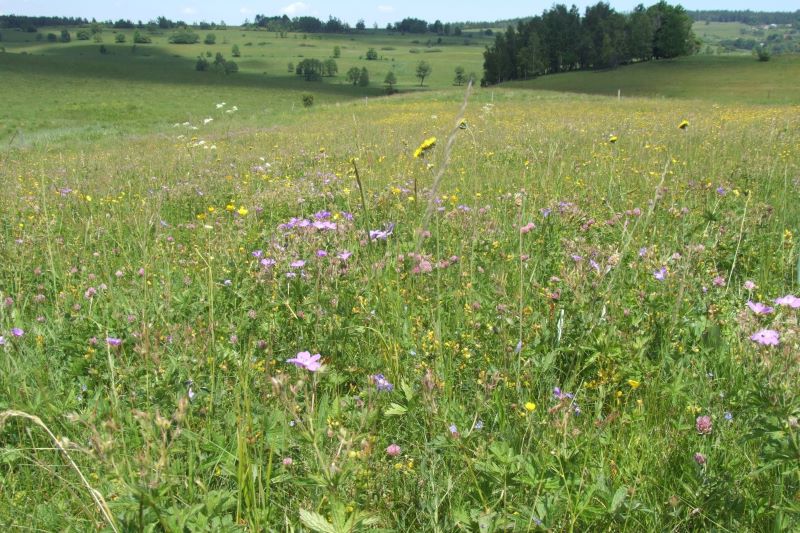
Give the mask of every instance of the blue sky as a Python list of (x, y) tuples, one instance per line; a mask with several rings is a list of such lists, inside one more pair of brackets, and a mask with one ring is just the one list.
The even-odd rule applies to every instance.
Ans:
[[(130, 1), (108, 0), (0, 0), (0, 14), (81, 16), (101, 20), (121, 18), (146, 21), (162, 15), (174, 20), (180, 19), (188, 22), (224, 20), (227, 24), (238, 24), (259, 14), (272, 15), (285, 13), (291, 16), (309, 15), (324, 19), (331, 15), (353, 24), (362, 17), (369, 27), (376, 22), (383, 27), (388, 22), (395, 22), (407, 17), (415, 17), (427, 20), (458, 21), (496, 20), (538, 14), (556, 2), (511, 0), (500, 1), (408, 0), (353, 0), (336, 2), (317, 0), (229, 0), (225, 2), (218, 0), (148, 0)], [(793, 11), (800, 8), (797, 0), (687, 0), (680, 2), (673, 0), (669, 3), (679, 3), (688, 9), (746, 9), (776, 11)], [(658, 0), (609, 0), (610, 5), (619, 11), (627, 11), (640, 2), (649, 5)], [(597, 1), (576, 0), (560, 2), (570, 5), (574, 2), (580, 9)]]

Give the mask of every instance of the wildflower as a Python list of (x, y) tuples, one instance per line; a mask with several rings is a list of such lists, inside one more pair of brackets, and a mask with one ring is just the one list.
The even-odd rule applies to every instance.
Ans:
[(694, 458), (695, 462), (699, 465), (703, 465), (706, 464), (707, 460), (706, 456), (701, 453), (698, 452), (694, 454)]
[(630, 379), (627, 382), (631, 388), (635, 390), (636, 389), (640, 386), (640, 382), (636, 380)]
[(788, 306), (794, 309), (800, 308), (800, 298), (793, 295), (787, 295), (776, 299), (775, 302), (777, 305)]
[(244, 206), (240, 206), (237, 211), (237, 212), (240, 216), (244, 216), (248, 214), (249, 211)]
[(696, 418), (696, 429), (700, 435), (706, 435), (711, 434), (713, 427), (712, 420), (710, 416), (704, 415)]
[(685, 130), (688, 128), (689, 124), (688, 120), (685, 119), (681, 121), (678, 127), (680, 129)]
[(84, 298), (89, 299), (91, 299), (96, 295), (97, 291), (94, 287), (90, 287), (85, 291), (84, 296)]
[(644, 257), (647, 253), (647, 249), (646, 247), (642, 247), (639, 249), (638, 256), (640, 257)]
[(122, 340), (118, 338), (110, 337), (106, 337), (106, 341), (109, 346), (118, 346), (122, 344)]
[(609, 136), (608, 141), (611, 144), (613, 144), (617, 142), (618, 138), (617, 136), (612, 134), (612, 135)]
[(352, 252), (345, 250), (337, 254), (337, 256), (340, 260), (345, 261), (352, 255)]
[(712, 282), (714, 286), (720, 287), (725, 286), (726, 282), (724, 277), (720, 276), (716, 276), (713, 280)]
[(322, 366), (320, 362), (321, 357), (320, 353), (312, 355), (307, 351), (304, 352), (300, 352), (293, 358), (287, 359), (286, 362), (295, 364), (298, 367), (304, 368), (311, 372), (317, 372)]
[(732, 413), (728, 411), (727, 410), (724, 414), (724, 416), (725, 420), (730, 421), (732, 421), (733, 417)]
[(537, 407), (535, 403), (529, 401), (524, 404), (525, 410), (529, 412), (533, 412), (536, 408)]
[(388, 456), (395, 457), (401, 454), (401, 449), (399, 445), (392, 443), (386, 448), (386, 452)]
[(536, 227), (534, 223), (532, 222), (531, 222), (520, 228), (520, 233), (522, 234), (526, 234)]
[(259, 249), (258, 250), (254, 250), (251, 254), (254, 258), (261, 258), (263, 254), (263, 251)]
[(768, 329), (762, 329), (750, 336), (750, 339), (762, 345), (767, 346), (777, 346), (779, 343), (779, 334), (777, 331)]
[(305, 263), (305, 261), (301, 260), (297, 260), (290, 263), (290, 266), (293, 268), (300, 268), (304, 267)]
[(452, 423), (448, 428), (451, 436), (454, 438), (459, 438), (460, 435), (457, 428), (456, 424)]
[(716, 190), (717, 194), (721, 196), (725, 196), (727, 194), (727, 190), (722, 186), (719, 186)]
[(378, 391), (383, 391), (390, 392), (393, 390), (394, 386), (387, 380), (383, 374), (376, 374), (369, 377), (375, 385)]
[(475, 422), (475, 423), (473, 427), (474, 430), (479, 431), (483, 429), (484, 425), (483, 421), (479, 419)]
[(370, 240), (387, 240), (388, 236), (393, 235), (394, 223), (390, 223), (385, 229), (381, 230), (369, 230), (369, 236)]
[(772, 313), (775, 309), (762, 303), (749, 301), (745, 304), (756, 314), (763, 315)]
[(436, 137), (431, 137), (424, 140), (414, 152), (413, 157), (415, 158), (419, 158), (421, 157), (432, 148), (434, 147), (437, 141)]
[(2, 346), (6, 344), (6, 341), (4, 337), (0, 335), (0, 346)]
[(18, 337), (20, 337), (24, 335), (25, 333), (23, 329), (14, 327), (16, 328), (12, 328), (11, 332), (13, 336)]
[(277, 262), (273, 259), (269, 258), (265, 258), (260, 261), (260, 264), (265, 268), (269, 268), (275, 265), (276, 263)]
[(750, 280), (746, 280), (743, 285), (743, 286), (746, 290), (750, 291), (754, 290), (757, 286), (754, 282)]
[(656, 280), (662, 281), (666, 278), (667, 274), (667, 270), (666, 267), (662, 266), (660, 270), (654, 271), (653, 275)]
[(326, 250), (320, 249), (315, 252), (315, 255), (320, 258), (325, 257), (329, 254), (328, 253)]
[(293, 459), (290, 457), (285, 457), (284, 459), (283, 457), (282, 464), (287, 467), (288, 467), (292, 466), (293, 462)]

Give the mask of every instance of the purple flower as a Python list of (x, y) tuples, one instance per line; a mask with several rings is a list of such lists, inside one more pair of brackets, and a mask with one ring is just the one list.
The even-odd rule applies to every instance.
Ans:
[(717, 193), (721, 196), (723, 196), (727, 194), (727, 193), (726, 189), (722, 186), (719, 186), (716, 190)]
[(325, 250), (320, 249), (316, 251), (316, 256), (320, 258), (325, 257), (328, 255), (328, 252)]
[(788, 306), (794, 309), (800, 308), (800, 298), (793, 295), (787, 295), (776, 299), (775, 302), (777, 305)]
[(262, 257), (263, 253), (263, 251), (259, 249), (260, 250), (255, 250), (252, 252), (252, 256), (256, 258), (258, 258)]
[(727, 410), (724, 414), (724, 416), (725, 420), (730, 421), (732, 421), (733, 417), (732, 413), (728, 411)]
[(755, 289), (756, 288), (756, 284), (751, 280), (746, 280), (743, 285), (743, 286), (746, 290), (751, 291)]
[(762, 329), (750, 336), (750, 339), (762, 345), (767, 346), (777, 346), (779, 343), (779, 334), (777, 331), (769, 329)]
[(305, 261), (303, 260), (298, 260), (294, 261), (289, 265), (293, 268), (301, 268), (305, 266)]
[(352, 255), (352, 252), (348, 251), (349, 250), (345, 250), (337, 254), (337, 256), (340, 260), (345, 261)]
[(391, 392), (394, 388), (392, 384), (387, 380), (383, 374), (376, 374), (371, 376), (370, 377), (375, 385), (378, 391), (382, 391)]
[(713, 428), (712, 420), (710, 416), (704, 415), (706, 416), (700, 416), (696, 418), (696, 429), (700, 435), (707, 435), (711, 433)]
[(260, 261), (260, 264), (265, 268), (269, 268), (275, 265), (276, 263), (277, 262), (273, 259), (269, 258), (265, 258)]
[(638, 253), (639, 257), (644, 257), (647, 253), (647, 247), (641, 247)]
[(331, 213), (329, 211), (323, 210), (318, 212), (313, 215), (315, 219), (320, 220), (322, 220), (327, 219), (331, 217)]
[(541, 212), (542, 217), (546, 218), (550, 215), (551, 211), (551, 209), (549, 208), (544, 208), (540, 209), (540, 214)]
[(25, 333), (23, 329), (14, 327), (16, 328), (12, 328), (11, 332), (13, 336), (18, 337), (20, 337), (24, 335)]
[(666, 267), (662, 266), (660, 270), (654, 271), (653, 275), (656, 280), (662, 281), (666, 278), (667, 274), (667, 270)]
[(694, 454), (694, 458), (695, 462), (699, 465), (703, 465), (706, 464), (707, 460), (706, 456), (701, 453), (698, 452)]
[(395, 457), (401, 454), (401, 449), (399, 445), (392, 443), (394, 444), (390, 444), (386, 449), (386, 452), (388, 456)]
[(726, 282), (724, 277), (720, 276), (716, 276), (712, 281), (713, 285), (720, 287), (725, 286)]
[(756, 314), (763, 315), (772, 313), (775, 309), (762, 303), (749, 301), (745, 304)]
[(320, 362), (321, 357), (320, 353), (312, 355), (307, 351), (303, 352), (299, 352), (296, 357), (285, 360), (288, 363), (294, 363), (297, 367), (304, 368), (311, 372), (317, 372), (322, 366)]
[(448, 428), (450, 433), (453, 438), (458, 438), (460, 435), (457, 428), (456, 424), (452, 423)]
[(388, 236), (393, 234), (394, 227), (394, 223), (390, 223), (385, 229), (379, 230), (369, 230), (369, 236), (370, 240), (387, 240)]
[(0, 346), (2, 346), (6, 344), (6, 341), (4, 337), (0, 335)]
[(122, 344), (122, 340), (118, 338), (110, 337), (106, 337), (106, 341), (109, 346), (118, 346)]

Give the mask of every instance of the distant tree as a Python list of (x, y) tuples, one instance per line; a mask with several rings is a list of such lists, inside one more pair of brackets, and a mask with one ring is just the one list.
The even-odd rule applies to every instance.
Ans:
[(224, 64), (224, 70), (225, 74), (233, 74), (238, 72), (239, 68), (237, 63), (231, 60), (232, 61), (225, 61)]
[(133, 42), (137, 44), (148, 44), (152, 42), (152, 38), (147, 35), (140, 33), (142, 32), (136, 31), (133, 36)]
[(224, 56), (219, 52), (217, 52), (215, 56), (214, 65), (216, 68), (224, 67), (225, 61)]
[(365, 67), (360, 70), (360, 72), (358, 80), (358, 86), (363, 87), (367, 87), (370, 83), (368, 70)]
[(375, 48), (369, 48), (366, 54), (366, 59), (369, 60), (377, 60), (378, 58), (378, 54)]
[(416, 69), (416, 77), (420, 79), (420, 86), (422, 86), (424, 82), (424, 79), (430, 75), (432, 71), (431, 65), (427, 61), (423, 60), (417, 64)]
[(56, 34), (52, 33), (48, 33), (46, 37), (48, 42), (56, 42), (58, 41), (58, 37)]
[(90, 30), (92, 34), (98, 34), (103, 32), (102, 28), (100, 24), (96, 22), (92, 22), (90, 26)]
[(771, 58), (771, 54), (768, 48), (761, 44), (761, 45), (753, 48), (753, 51), (757, 58), (759, 62), (768, 62)]
[(455, 67), (455, 72), (454, 85), (460, 86), (466, 83), (467, 79), (465, 73), (465, 69), (460, 66)]
[(101, 45), (99, 48), (99, 52), (104, 55), (108, 53), (107, 49), (105, 45)]
[(355, 28), (357, 29), (355, 30), (361, 31), (365, 30), (365, 23), (363, 19), (359, 19), (356, 24)]
[(693, 22), (681, 5), (671, 6), (663, 0), (647, 9), (647, 13), (654, 22), (653, 56), (657, 58), (672, 58), (693, 53), (695, 49), (694, 36), (691, 29)]
[(196, 33), (186, 30), (180, 31), (173, 34), (169, 37), (169, 42), (173, 44), (194, 44), (199, 41), (199, 37)]
[(360, 77), (361, 71), (358, 67), (351, 67), (346, 74), (346, 80), (354, 85), (357, 85)]
[(85, 30), (78, 30), (76, 33), (76, 39), (79, 40), (89, 40), (91, 39), (91, 35), (90, 31), (83, 29)]
[(204, 44), (209, 45), (214, 45), (216, 42), (216, 37), (214, 33), (209, 33), (205, 35)]
[(241, 57), (241, 53), (239, 48), (238, 45), (234, 44), (232, 48), (232, 56), (235, 57)]
[(60, 41), (63, 42), (70, 42), (71, 38), (70, 34), (68, 30), (62, 30), (60, 36)]
[(333, 51), (333, 58), (340, 58), (341, 54), (341, 48), (338, 46), (334, 46)]
[(205, 72), (211, 65), (208, 61), (208, 59), (207, 59), (202, 56), (201, 56), (197, 58), (197, 63), (194, 64), (194, 68), (195, 70), (199, 70), (201, 72)]
[(125, 43), (126, 39), (126, 35), (123, 33), (117, 33), (115, 36), (115, 42), (118, 43)]
[(295, 71), (295, 67), (293, 63), (292, 62), (288, 62), (287, 67), (289, 73), (294, 73)]
[(385, 89), (387, 94), (394, 94), (395, 90), (394, 86), (398, 83), (395, 75), (393, 71), (389, 71), (386, 76), (384, 80)]
[(323, 75), (328, 77), (332, 77), (338, 74), (338, 66), (335, 60), (330, 58), (323, 61)]
[(323, 63), (319, 60), (315, 59), (303, 59), (297, 66), (295, 70), (296, 74), (302, 76), (307, 81), (320, 81), (322, 77), (324, 69)]

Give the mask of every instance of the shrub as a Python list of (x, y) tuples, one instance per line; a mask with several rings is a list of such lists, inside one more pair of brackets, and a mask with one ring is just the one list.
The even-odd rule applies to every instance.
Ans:
[(305, 59), (299, 63), (296, 68), (296, 74), (303, 76), (306, 81), (320, 81), (322, 77), (324, 69), (322, 62), (316, 59)]
[(196, 71), (205, 71), (209, 69), (210, 65), (209, 61), (205, 58), (201, 56), (197, 58), (197, 61), (195, 67)]
[(148, 36), (143, 34), (138, 31), (134, 32), (133, 41), (136, 44), (148, 44), (152, 42), (152, 39)]
[(101, 45), (99, 48), (99, 52), (104, 55), (108, 53), (108, 51), (105, 45)]
[(208, 45), (212, 45), (216, 43), (216, 38), (215, 34), (211, 33), (209, 33), (205, 36), (204, 43), (204, 44)]
[(234, 44), (232, 48), (232, 56), (235, 57), (241, 57), (241, 53), (239, 48), (238, 45)]
[(763, 46), (756, 47), (754, 50), (757, 57), (758, 61), (762, 62), (766, 62), (770, 60), (771, 56), (770, 50)]
[(332, 77), (338, 74), (338, 65), (334, 59), (326, 59), (323, 64), (323, 71), (325, 76)]
[(347, 72), (346, 77), (347, 81), (353, 84), (353, 85), (357, 85), (360, 77), (361, 70), (357, 67), (351, 67)]
[(46, 37), (48, 42), (56, 42), (58, 41), (58, 37), (56, 34), (52, 33), (48, 33)]
[(313, 106), (314, 101), (314, 97), (312, 94), (308, 93), (303, 93), (302, 96), (302, 102), (303, 106), (307, 108)]
[(197, 34), (190, 31), (182, 31), (172, 34), (169, 38), (169, 42), (173, 44), (194, 44), (199, 41), (199, 37)]
[(395, 91), (394, 87), (397, 83), (397, 79), (393, 71), (389, 71), (386, 76), (384, 80), (385, 89), (387, 94), (393, 94)]
[(86, 30), (80, 30), (76, 32), (76, 39), (79, 40), (90, 40), (91, 36), (91, 35), (90, 31)]
[(292, 62), (288, 62), (287, 67), (289, 73), (294, 73), (295, 71), (295, 67), (293, 63)]
[(369, 60), (377, 60), (378, 58), (378, 54), (375, 48), (369, 48), (369, 49), (366, 54), (366, 59)]
[(71, 38), (70, 34), (68, 30), (63, 30), (61, 31), (60, 40), (62, 42), (70, 42)]
[(115, 42), (118, 43), (125, 43), (126, 39), (126, 38), (125, 34), (121, 33), (119, 33), (115, 35)]
[(333, 58), (340, 58), (341, 54), (341, 50), (339, 46), (335, 46), (333, 49)]
[(224, 70), (225, 74), (230, 74), (237, 73), (239, 70), (238, 64), (235, 62), (231, 60), (232, 61), (225, 61), (224, 64)]
[(370, 81), (369, 79), (369, 75), (368, 71), (365, 67), (361, 69), (358, 81), (358, 86), (362, 87), (366, 87), (368, 86)]

